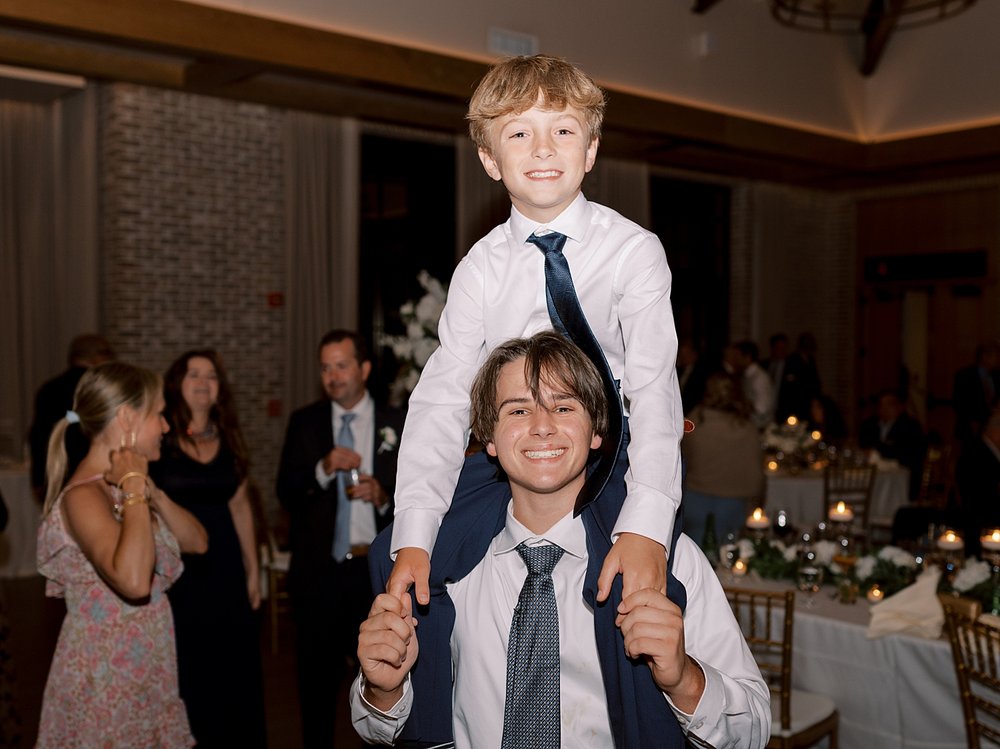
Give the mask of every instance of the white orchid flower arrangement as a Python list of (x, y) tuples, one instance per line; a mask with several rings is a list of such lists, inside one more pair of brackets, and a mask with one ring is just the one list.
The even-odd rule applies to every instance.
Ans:
[(438, 325), (447, 297), (447, 287), (425, 270), (421, 270), (416, 279), (425, 292), (419, 300), (409, 300), (399, 308), (400, 317), (406, 328), (406, 335), (384, 335), (378, 343), (391, 349), (400, 366), (395, 379), (390, 386), (390, 398), (395, 402), (402, 403), (414, 389), (421, 373), (429, 358), (439, 346)]

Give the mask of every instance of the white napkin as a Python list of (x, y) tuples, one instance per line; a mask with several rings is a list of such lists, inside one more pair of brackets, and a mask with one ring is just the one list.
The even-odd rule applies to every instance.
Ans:
[(935, 567), (924, 571), (914, 583), (871, 607), (871, 617), (867, 633), (869, 640), (892, 634), (905, 634), (932, 639), (940, 638), (944, 620), (943, 608), (937, 596), (937, 588), (941, 570)]
[(900, 465), (898, 461), (894, 459), (885, 458), (876, 450), (872, 450), (869, 454), (868, 459), (868, 463), (875, 466), (880, 471), (888, 471), (900, 469)]

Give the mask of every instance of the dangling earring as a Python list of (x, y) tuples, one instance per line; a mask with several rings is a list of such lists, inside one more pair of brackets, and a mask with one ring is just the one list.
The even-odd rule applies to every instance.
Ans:
[(134, 430), (130, 432), (131, 438), (131, 447), (135, 449), (136, 443), (136, 433)]

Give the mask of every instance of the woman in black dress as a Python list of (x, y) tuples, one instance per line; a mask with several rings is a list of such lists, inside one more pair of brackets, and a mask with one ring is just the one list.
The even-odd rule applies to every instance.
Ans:
[(165, 375), (165, 415), (172, 428), (164, 440), (160, 460), (149, 467), (154, 480), (173, 500), (193, 513), (208, 531), (209, 543), (206, 555), (184, 555), (185, 572), (169, 592), (176, 628), (180, 690), (199, 749), (215, 747), (266, 747), (266, 738), (258, 625), (254, 612), (260, 605), (260, 580), (252, 510), (247, 489), (248, 452), (239, 427), (230, 387), (218, 356), (214, 350), (187, 351), (172, 364)]

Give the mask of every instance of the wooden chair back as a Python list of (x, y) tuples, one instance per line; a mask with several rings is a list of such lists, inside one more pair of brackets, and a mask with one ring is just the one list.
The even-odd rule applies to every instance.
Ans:
[(1000, 747), (1000, 657), (1000, 627), (970, 618), (953, 607), (945, 606), (946, 626), (954, 661), (963, 711), (968, 749), (980, 749), (984, 740)]
[(791, 590), (778, 592), (735, 587), (725, 587), (725, 593), (750, 650), (772, 694), (772, 700), (779, 704), (780, 728), (786, 731), (790, 728), (791, 720), (792, 639), (795, 592)]
[(825, 467), (823, 477), (823, 506), (821, 510), (821, 518), (827, 518), (830, 506), (842, 501), (853, 511), (855, 524), (868, 532), (871, 499), (876, 473), (876, 465), (845, 465), (835, 464)]

